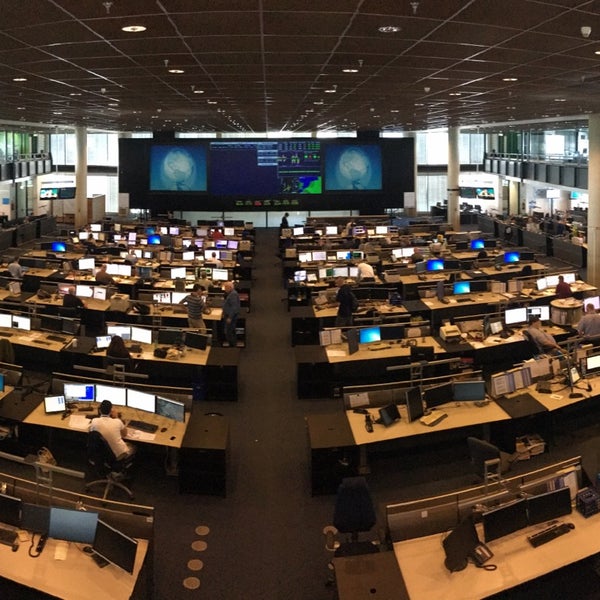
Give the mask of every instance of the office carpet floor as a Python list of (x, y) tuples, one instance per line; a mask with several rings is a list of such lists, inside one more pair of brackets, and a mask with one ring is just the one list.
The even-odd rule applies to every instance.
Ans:
[[(176, 478), (164, 475), (164, 453), (149, 447), (139, 447), (134, 484), (135, 502), (156, 506), (155, 575), (155, 599), (160, 600), (333, 600), (336, 590), (325, 585), (329, 575), (327, 564), (332, 556), (326, 549), (322, 528), (331, 523), (335, 496), (310, 497), (309, 454), (304, 416), (311, 413), (339, 411), (339, 399), (297, 400), (295, 370), (290, 324), (277, 254), (277, 230), (257, 230), (251, 312), (247, 316), (247, 345), (240, 360), (240, 390), (238, 402), (220, 402), (216, 397), (197, 404), (193, 409), (205, 412), (218, 411), (231, 421), (231, 444), (227, 498), (179, 494)], [(388, 502), (433, 495), (473, 484), (464, 438), (440, 436), (433, 445), (385, 447), (370, 455), (372, 471), (368, 479), (380, 517), (371, 537), (376, 538), (383, 526), (383, 506)], [(600, 409), (583, 414), (573, 411), (561, 423), (554, 442), (547, 453), (534, 459), (536, 465), (570, 457), (584, 448), (597, 448), (600, 437)], [(543, 589), (532, 594), (536, 598), (598, 598), (599, 580), (590, 560), (568, 572), (549, 577)], [(62, 466), (83, 468), (78, 442), (66, 438), (54, 452)], [(81, 483), (59, 477), (58, 485), (71, 489), (81, 489)], [(0, 469), (21, 473), (21, 468), (1, 460)], [(533, 597), (530, 589), (504, 598)], [(565, 585), (565, 579), (573, 577), (578, 587)], [(531, 464), (522, 462), (516, 468), (527, 470)], [(42, 373), (31, 372), (31, 379), (43, 377)], [(188, 578), (195, 589), (183, 587)]]

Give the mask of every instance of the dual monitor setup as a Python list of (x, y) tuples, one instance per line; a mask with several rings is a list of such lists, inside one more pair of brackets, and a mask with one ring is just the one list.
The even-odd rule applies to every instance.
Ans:
[[(530, 526), (548, 522), (572, 513), (571, 494), (570, 487), (565, 486), (539, 494), (515, 499), (483, 512), (480, 516), (482, 522), (484, 538), (486, 543), (499, 539)], [(481, 545), (475, 526), (473, 515), (469, 515), (459, 523), (443, 541), (443, 547), (446, 555), (445, 564), (449, 571), (458, 571), (464, 569), (467, 565), (470, 558), (479, 566), (493, 555), (486, 547), (483, 552), (477, 550)]]
[[(153, 330), (131, 325), (107, 325), (107, 335), (96, 336), (96, 349), (106, 349), (110, 344), (112, 336), (119, 336), (125, 341), (130, 341), (149, 345), (153, 343), (154, 339)], [(206, 350), (209, 340), (211, 336), (192, 331), (172, 328), (158, 328), (156, 335), (156, 343), (176, 346), (184, 344), (188, 347), (201, 350)]]
[[(134, 571), (138, 542), (100, 519), (97, 512), (82, 510), (75, 510), (28, 503), (19, 498), (0, 493), (0, 522), (13, 527), (20, 528), (40, 536), (68, 542), (91, 545), (92, 551), (106, 561), (119, 567), (130, 574)], [(43, 550), (43, 544), (38, 544), (38, 549)]]
[(101, 384), (64, 383), (63, 395), (48, 396), (44, 398), (44, 406), (46, 414), (63, 413), (67, 411), (70, 405), (83, 403), (94, 402), (100, 403), (105, 400), (109, 400), (114, 406), (125, 406), (151, 413), (180, 422), (185, 422), (185, 404), (180, 401), (135, 389)]

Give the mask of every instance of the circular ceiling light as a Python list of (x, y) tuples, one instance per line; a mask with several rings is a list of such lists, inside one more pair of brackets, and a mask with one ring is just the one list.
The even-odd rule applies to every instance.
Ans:
[(122, 27), (122, 31), (134, 33), (146, 31), (146, 27), (145, 26), (137, 25), (132, 25), (130, 26), (126, 26)]

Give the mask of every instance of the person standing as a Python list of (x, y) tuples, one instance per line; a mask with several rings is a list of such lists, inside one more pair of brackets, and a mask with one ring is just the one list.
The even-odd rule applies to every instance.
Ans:
[(180, 304), (186, 305), (188, 313), (188, 326), (193, 329), (198, 329), (205, 330), (205, 324), (202, 317), (204, 309), (206, 305), (206, 295), (205, 297), (206, 288), (197, 283), (192, 287), (192, 292), (180, 301)]
[(282, 218), (281, 220), (280, 227), (280, 231), (285, 228), (289, 228), (288, 218), (289, 214), (287, 211)]
[(226, 296), (222, 309), (222, 316), (225, 339), (224, 346), (229, 346), (233, 347), (237, 346), (236, 326), (241, 306), (239, 295), (232, 281), (227, 281), (224, 285), (224, 289)]
[(353, 325), (352, 315), (356, 300), (350, 286), (345, 281), (344, 277), (338, 277), (336, 280), (336, 285), (338, 288), (336, 298), (339, 304), (335, 323), (336, 327), (345, 327)]

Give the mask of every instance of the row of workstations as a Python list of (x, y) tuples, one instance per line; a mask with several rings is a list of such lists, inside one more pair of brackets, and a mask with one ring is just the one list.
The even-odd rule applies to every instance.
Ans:
[[(481, 486), (467, 488), (432, 497), (386, 505), (387, 544), (386, 551), (357, 556), (333, 558), (339, 600), (355, 598), (373, 591), (406, 600), (434, 597), (465, 600), (474, 600), (509, 591), (526, 583), (532, 597), (549, 595), (543, 576), (593, 556), (598, 552), (596, 540), (600, 527), (600, 517), (596, 514), (589, 515), (581, 505), (581, 498), (594, 492), (582, 487), (586, 481), (580, 456), (511, 476), (493, 488)], [(561, 535), (554, 539), (546, 532), (557, 524), (561, 525)], [(538, 541), (544, 534), (552, 540), (542, 545)]]

